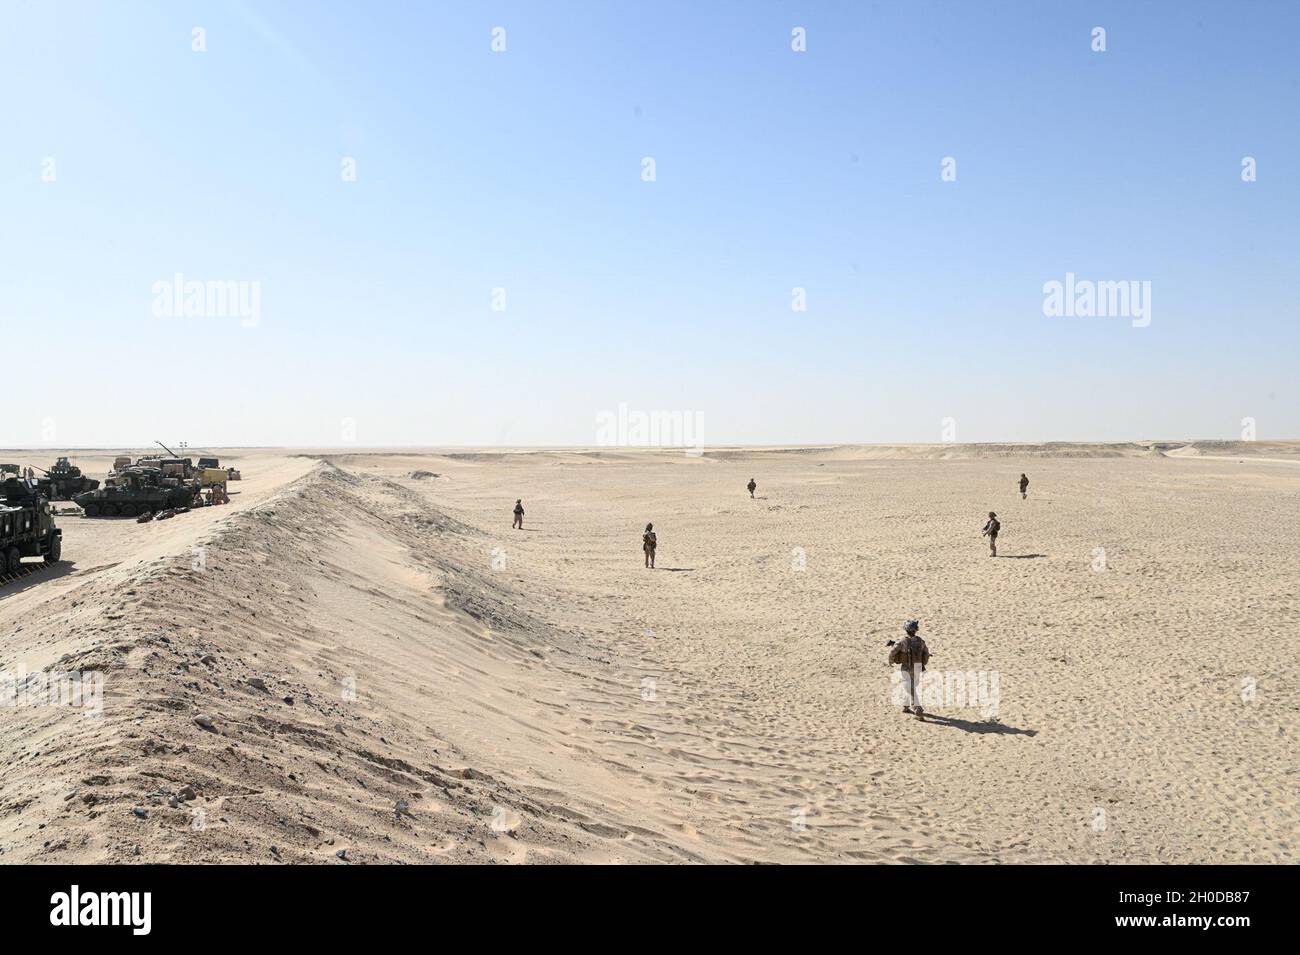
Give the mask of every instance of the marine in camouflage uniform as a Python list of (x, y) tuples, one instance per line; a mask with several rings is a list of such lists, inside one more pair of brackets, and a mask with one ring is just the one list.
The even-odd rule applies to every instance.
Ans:
[(904, 692), (903, 712), (913, 712), (918, 719), (924, 719), (924, 712), (920, 703), (922, 674), (930, 658), (928, 647), (923, 639), (918, 635), (919, 621), (910, 620), (905, 623), (905, 637), (890, 648), (889, 664), (901, 666), (902, 683)]
[(996, 542), (1000, 529), (1000, 524), (994, 512), (989, 512), (988, 516), (989, 518), (982, 531), (982, 536), (986, 536), (989, 538), (990, 552), (990, 557), (997, 557)]

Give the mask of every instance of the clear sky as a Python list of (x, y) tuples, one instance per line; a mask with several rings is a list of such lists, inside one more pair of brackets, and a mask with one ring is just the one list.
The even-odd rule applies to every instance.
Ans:
[[(4, 3), (0, 11), (0, 310), (6, 364), (0, 447), (149, 445), (328, 445), (595, 444), (602, 410), (663, 410), (696, 414), (704, 444), (938, 441), (949, 417), (958, 441), (1237, 438), (1250, 416), (1261, 439), (1300, 436), (1300, 2), (826, 2), (236, 2)], [(1044, 283), (1077, 280), (1150, 282), (1150, 325), (1121, 316), (1045, 316)], [(179, 273), (188, 281), (258, 283), (258, 317), (156, 315), (156, 286)], [(1243, 157), (1255, 158), (1256, 182), (1242, 181)], [(792, 289), (806, 289), (807, 311), (792, 310)], [(806, 30), (806, 52), (792, 50), (793, 28)], [(505, 28), (505, 51), (493, 51), (493, 27)], [(643, 158), (653, 157), (655, 182), (643, 181)], [(955, 181), (941, 177), (945, 156), (955, 160)]]

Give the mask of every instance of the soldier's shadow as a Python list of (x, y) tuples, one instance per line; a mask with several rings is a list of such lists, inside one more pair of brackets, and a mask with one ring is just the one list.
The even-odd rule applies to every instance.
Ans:
[(952, 726), (967, 732), (982, 734), (1017, 735), (1036, 736), (1037, 730), (1015, 728), (996, 721), (982, 721), (976, 722), (949, 717), (938, 714), (927, 712), (924, 721), (931, 724)]

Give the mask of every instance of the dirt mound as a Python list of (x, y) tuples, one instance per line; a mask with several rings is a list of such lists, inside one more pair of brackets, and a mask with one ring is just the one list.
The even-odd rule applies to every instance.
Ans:
[(1173, 448), (1166, 452), (1168, 456), (1176, 457), (1218, 456), (1225, 457), (1300, 457), (1300, 442), (1258, 441), (1201, 440), (1189, 442)]
[(629, 857), (616, 842), (597, 850), (600, 835), (625, 831), (573, 799), (557, 800), (517, 784), (444, 735), (473, 739), (461, 720), (498, 742), (519, 735), (501, 688), (517, 685), (523, 668), (539, 668), (545, 634), (511, 602), (509, 586), (454, 556), (455, 550), (485, 551), (476, 531), (428, 507), (417, 495), (385, 480), (356, 477), (324, 464), (259, 506), (234, 516), (216, 535), (180, 555), (140, 564), (121, 580), (94, 579), (51, 600), (9, 645), (0, 669), (8, 668), (18, 651), (60, 655), (37, 679), (63, 671), (103, 674), (102, 714), (95, 716), (64, 706), (15, 707), (0, 730), (0, 757), (7, 767), (0, 804), (0, 839), (5, 861), (100, 862), (320, 862), (539, 861)]

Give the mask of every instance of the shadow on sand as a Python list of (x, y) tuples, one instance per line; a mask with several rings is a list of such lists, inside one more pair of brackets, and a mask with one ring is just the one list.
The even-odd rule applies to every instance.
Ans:
[(1031, 559), (1044, 558), (1048, 555), (1040, 554), (1025, 554), (1023, 555), (996, 555), (1001, 559)]
[(932, 724), (951, 726), (967, 732), (982, 734), (1017, 735), (1035, 736), (1038, 731), (1011, 727), (996, 721), (986, 721), (974, 722), (926, 712), (924, 722)]
[(64, 560), (54, 565), (24, 564), (24, 566), (35, 566), (39, 569), (26, 572), (21, 576), (13, 578), (0, 582), (0, 599), (16, 595), (41, 584), (73, 573), (76, 569), (74, 561)]

